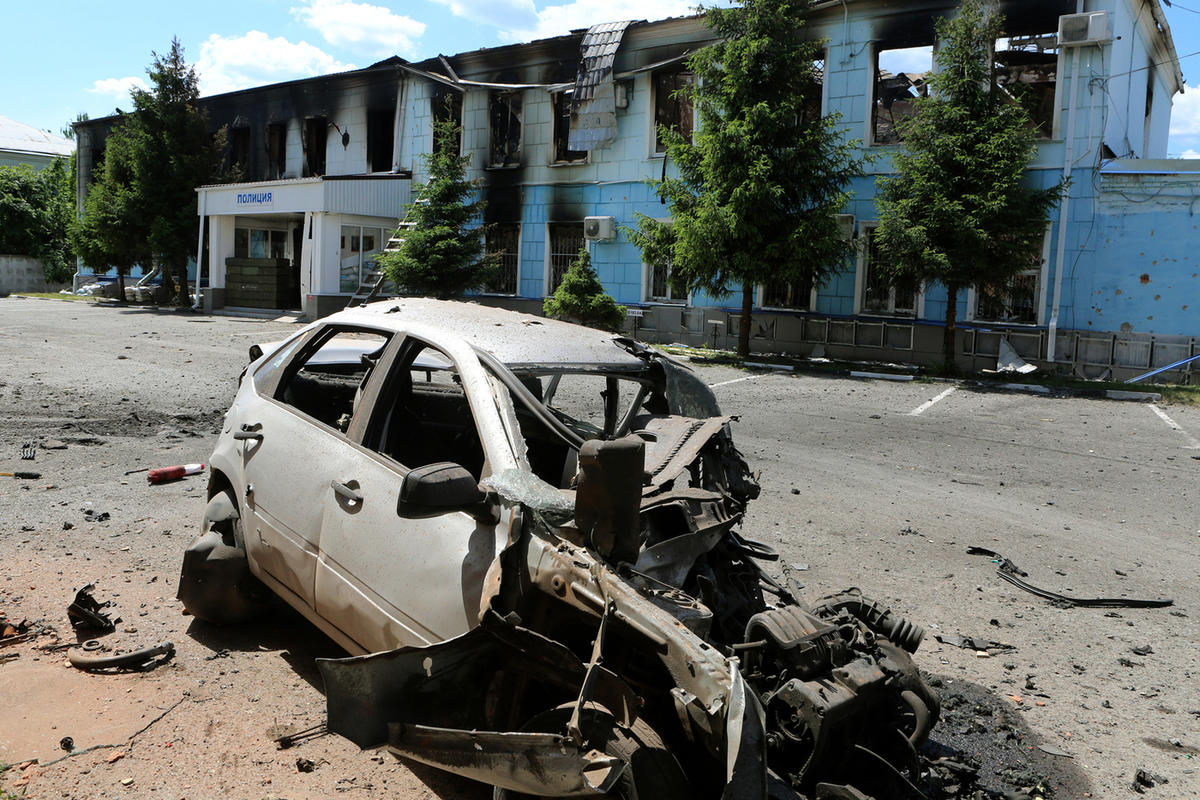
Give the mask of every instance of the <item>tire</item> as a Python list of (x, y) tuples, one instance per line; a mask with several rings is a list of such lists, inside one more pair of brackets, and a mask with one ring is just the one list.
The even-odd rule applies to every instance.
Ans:
[(241, 623), (261, 615), (269, 605), (270, 591), (250, 573), (237, 503), (228, 491), (212, 496), (206, 507), (202, 531), (185, 550), (177, 596), (187, 611), (197, 618), (213, 624), (226, 625)]
[[(689, 800), (694, 794), (681, 767), (655, 730), (644, 720), (639, 718), (628, 727), (621, 726), (608, 713), (587, 709), (581, 714), (580, 727), (585, 739), (585, 747), (596, 749), (625, 761), (627, 766), (615, 785), (604, 797), (610, 800)], [(573, 710), (568, 706), (538, 714), (522, 728), (526, 731), (563, 732)], [(533, 796), (518, 793), (495, 787), (492, 800), (536, 800)]]

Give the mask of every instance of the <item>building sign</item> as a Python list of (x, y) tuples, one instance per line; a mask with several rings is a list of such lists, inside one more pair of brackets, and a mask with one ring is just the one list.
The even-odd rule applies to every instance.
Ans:
[(261, 191), (259, 192), (245, 192), (236, 194), (236, 203), (239, 207), (244, 206), (263, 207), (272, 205), (272, 191)]

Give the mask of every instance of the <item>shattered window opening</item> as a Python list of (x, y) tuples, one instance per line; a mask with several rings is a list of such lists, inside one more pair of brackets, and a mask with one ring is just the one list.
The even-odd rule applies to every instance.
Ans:
[(1040, 252), (1033, 260), (1029, 267), (1011, 278), (1002, 286), (977, 286), (974, 318), (978, 320), (1022, 324), (1038, 324), (1038, 301), (1040, 293), (1040, 283), (1043, 261)]
[(687, 302), (688, 293), (685, 291), (681, 293), (674, 288), (671, 281), (671, 263), (647, 265), (647, 288), (646, 299), (653, 302), (674, 303), (678, 304)]
[(557, 289), (571, 264), (578, 256), (580, 250), (586, 248), (583, 222), (559, 222), (549, 224), (549, 249), (550, 283), (547, 294), (552, 294)]
[(230, 136), (231, 156), (231, 167), (237, 179), (245, 180), (251, 178), (249, 174), (251, 143), (251, 131), (249, 127), (239, 127), (233, 129)]
[(367, 171), (372, 172), (391, 172), (393, 168), (393, 155), (395, 110), (394, 106), (377, 109), (370, 109), (367, 113)]
[(825, 58), (813, 60), (812, 81), (802, 89), (804, 93), (803, 112), (805, 119), (801, 120), (801, 124), (806, 124), (808, 120), (818, 119), (822, 116), (823, 102), (823, 89), (825, 70)]
[(812, 288), (811, 280), (790, 281), (784, 280), (767, 281), (762, 288), (762, 297), (761, 308), (776, 308), (807, 311), (811, 310)]
[(864, 228), (867, 241), (863, 267), (864, 271), (863, 284), (862, 311), (868, 313), (903, 316), (915, 316), (917, 292), (914, 287), (896, 285), (878, 270), (879, 258), (878, 246), (875, 238), (876, 232), (874, 228)]
[(1028, 114), (1037, 139), (1046, 139), (1052, 137), (1056, 102), (1058, 46), (1056, 33), (1014, 36), (997, 40), (995, 44), (994, 73), (997, 84), (1004, 92), (1009, 102), (1020, 104)]
[(326, 169), (326, 147), (329, 124), (326, 116), (318, 116), (306, 118), (304, 123), (303, 152), (303, 177), (313, 177), (324, 176)]
[(925, 77), (933, 66), (933, 50), (931, 44), (917, 47), (881, 48), (876, 50), (873, 69), (872, 144), (881, 145), (898, 144), (903, 140), (896, 128), (902, 120), (913, 115), (915, 111), (913, 100), (929, 95)]
[(286, 154), (287, 124), (283, 122), (267, 124), (267, 180), (275, 180), (283, 178), (286, 171)]
[(485, 249), (488, 254), (496, 255), (500, 263), (496, 276), (485, 286), (485, 293), (516, 295), (518, 283), (520, 223), (496, 223), (488, 227), (485, 240)]
[(522, 138), (523, 96), (522, 92), (492, 91), (489, 96), (490, 141), (489, 156), (489, 167), (511, 167), (520, 165), (522, 157)]
[[(454, 153), (459, 155), (462, 151), (462, 120), (463, 98), (462, 93), (439, 85), (433, 91), (431, 98), (431, 130), (435, 131), (438, 124), (447, 121), (453, 121), (457, 129)], [(440, 145), (434, 132), (431, 152), (438, 153)]]
[(573, 90), (560, 91), (552, 94), (553, 119), (553, 142), (552, 163), (576, 163), (587, 161), (587, 151), (576, 151), (569, 148), (569, 140), (572, 106), (571, 97)]
[(321, 336), (320, 346), (285, 375), (275, 393), (275, 399), (342, 433), (346, 433), (356, 408), (360, 385), (364, 385), (375, 362), (392, 335), (384, 332), (344, 329), (331, 326)]
[(665, 153), (666, 144), (662, 136), (663, 128), (678, 131), (688, 143), (692, 142), (694, 125), (694, 110), (692, 100), (679, 93), (685, 88), (695, 85), (695, 74), (676, 67), (653, 72), (651, 77), (653, 98), (655, 133), (655, 153)]

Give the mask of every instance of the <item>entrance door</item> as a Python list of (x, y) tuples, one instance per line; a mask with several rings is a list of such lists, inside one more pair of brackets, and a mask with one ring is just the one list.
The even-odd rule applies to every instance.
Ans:
[(292, 227), (291, 288), (289, 294), (289, 303), (286, 308), (293, 309), (301, 309), (301, 259), (303, 239), (303, 224), (297, 224)]

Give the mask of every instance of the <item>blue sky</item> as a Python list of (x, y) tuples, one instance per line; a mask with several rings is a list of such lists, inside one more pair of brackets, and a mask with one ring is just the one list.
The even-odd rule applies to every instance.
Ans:
[[(654, 19), (688, 13), (695, 0), (555, 0), (557, 5), (540, 0), (421, 0), (358, 2), (349, 0), (207, 0), (201, 4), (119, 1), (92, 7), (63, 0), (10, 0), (4, 4), (5, 27), (0, 52), (0, 115), (56, 132), (80, 111), (97, 118), (129, 106), (128, 85), (144, 80), (152, 51), (166, 52), (174, 35), (179, 37), (188, 60), (197, 66), (205, 95), (362, 66), (395, 54), (412, 60), (554, 35), (599, 22), (624, 19)], [(1170, 148), (1171, 155), (1200, 155), (1200, 53), (1200, 31), (1200, 0), (1165, 7), (1188, 90), (1175, 98)]]

